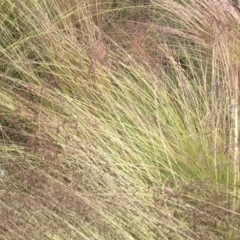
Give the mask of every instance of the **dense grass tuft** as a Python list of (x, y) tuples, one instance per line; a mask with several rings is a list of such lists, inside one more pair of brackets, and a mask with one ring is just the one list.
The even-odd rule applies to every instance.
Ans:
[(93, 0), (88, 1), (66, 0), (48, 0), (21, 1), (7, 0), (0, 3), (0, 99), (0, 239), (24, 240), (43, 239), (59, 240), (64, 239), (129, 239), (133, 240), (174, 239), (238, 239), (240, 210), (239, 193), (240, 174), (239, 167), (239, 48), (240, 11), (232, 0), (180, 0), (115, 1)]

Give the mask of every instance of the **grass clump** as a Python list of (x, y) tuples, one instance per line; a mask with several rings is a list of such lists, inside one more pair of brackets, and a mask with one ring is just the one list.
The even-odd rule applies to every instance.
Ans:
[(2, 35), (0, 42), (0, 133), (0, 179), (1, 183), (0, 206), (1, 212), (0, 239), (197, 239), (237, 239), (239, 235), (239, 85), (238, 79), (239, 67), (239, 35), (240, 14), (233, 2), (221, 0), (187, 1), (164, 0), (111, 2), (105, 1), (51, 1), (19, 1), (8, 0), (0, 4), (0, 28)]

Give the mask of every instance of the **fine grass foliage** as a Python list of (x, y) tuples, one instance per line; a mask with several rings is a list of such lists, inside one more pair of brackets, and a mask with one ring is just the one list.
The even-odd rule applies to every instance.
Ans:
[(7, 0), (0, 3), (0, 99), (0, 239), (57, 239), (117, 239), (147, 239), (239, 239), (239, 182), (239, 37), (240, 13), (234, 1), (216, 0), (184, 0), (110, 1), (96, 0), (84, 1), (74, 0), (60, 1), (47, 0), (21, 1)]

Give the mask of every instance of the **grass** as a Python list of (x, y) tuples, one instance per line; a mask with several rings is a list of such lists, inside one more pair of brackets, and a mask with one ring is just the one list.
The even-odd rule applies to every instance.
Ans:
[(52, 0), (18, 1), (8, 0), (0, 4), (0, 80), (0, 133), (0, 239), (49, 239), (53, 240), (68, 239), (217, 239), (238, 239), (239, 233), (239, 83), (239, 34), (240, 14), (231, 1), (203, 0), (190, 1), (164, 0), (142, 1), (99, 1)]

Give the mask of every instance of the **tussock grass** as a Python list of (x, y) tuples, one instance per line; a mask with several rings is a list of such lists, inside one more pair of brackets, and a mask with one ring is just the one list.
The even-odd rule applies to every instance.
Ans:
[(220, 0), (182, 1), (167, 0), (110, 2), (106, 1), (55, 1), (51, 0), (19, 1), (8, 0), (0, 4), (0, 77), (1, 81), (0, 90), (0, 179), (1, 183), (0, 198), (0, 239), (201, 239), (238, 239), (239, 233), (239, 85), (238, 79), (239, 57), (239, 36), (240, 13), (231, 1)]

